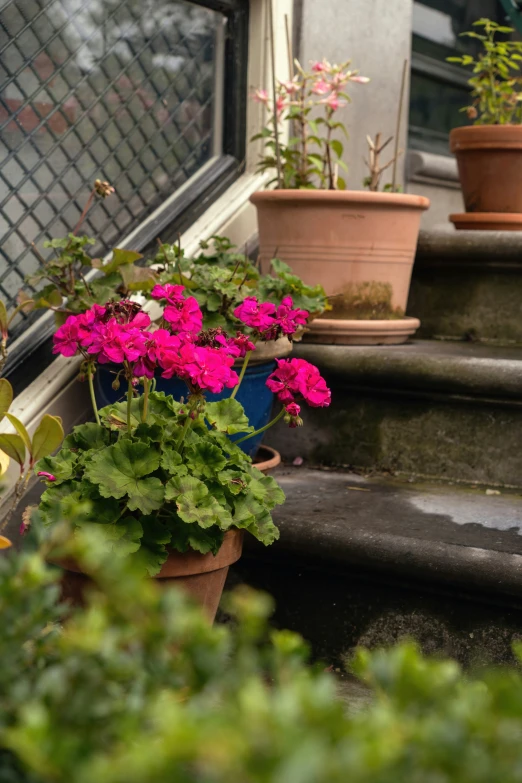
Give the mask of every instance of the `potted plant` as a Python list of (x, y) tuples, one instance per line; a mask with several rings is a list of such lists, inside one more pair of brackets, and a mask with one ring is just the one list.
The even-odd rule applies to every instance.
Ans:
[[(179, 243), (171, 244), (160, 243), (158, 252), (149, 263), (158, 285), (184, 285), (201, 310), (204, 329), (223, 329), (233, 335), (240, 329), (253, 337), (255, 332), (237, 318), (235, 312), (243, 300), (254, 293), (261, 303), (275, 306), (289, 298), (293, 307), (307, 313), (307, 317), (301, 316), (297, 332), (290, 335), (284, 331), (277, 340), (258, 341), (244, 375), (238, 397), (255, 429), (261, 429), (269, 420), (273, 402), (273, 394), (266, 385), (266, 380), (275, 368), (275, 359), (289, 354), (292, 348), (292, 340), (298, 339), (307, 322), (321, 314), (328, 306), (324, 291), (321, 286), (307, 286), (282, 262), (277, 259), (271, 261), (271, 274), (262, 276), (256, 264), (243, 254), (238, 253), (228, 238), (216, 236), (209, 242), (201, 242), (202, 253), (192, 258), (186, 257)], [(105, 404), (116, 401), (121, 395), (120, 390), (113, 390), (114, 366), (99, 367), (95, 380), (97, 400)], [(179, 399), (188, 392), (183, 380), (175, 378), (165, 379), (158, 375), (156, 388)], [(261, 433), (244, 444), (243, 448), (252, 456), (256, 455), (263, 437)], [(226, 392), (208, 393), (208, 401), (216, 401), (226, 396)], [(154, 291), (144, 289), (143, 294), (150, 304), (155, 302)], [(160, 314), (157, 308), (148, 308), (149, 315), (156, 320)], [(239, 372), (242, 364), (238, 358), (236, 363)]]
[[(264, 141), (265, 151), (258, 166), (261, 171), (274, 170), (273, 189), (255, 193), (250, 197), (258, 211), (261, 269), (267, 272), (269, 259), (276, 253), (306, 283), (321, 283), (329, 297), (345, 303), (345, 307), (337, 307), (336, 320), (351, 320), (352, 304), (361, 297), (360, 286), (383, 285), (388, 289), (391, 311), (404, 314), (408, 293), (422, 210), (429, 206), (429, 201), (421, 196), (399, 193), (394, 180), (389, 192), (363, 192), (346, 190), (346, 182), (339, 172), (347, 167), (342, 159), (343, 147), (338, 135), (346, 132), (336, 113), (348, 102), (347, 86), (351, 83), (364, 83), (369, 80), (350, 69), (349, 62), (334, 66), (326, 61), (316, 63), (306, 72), (296, 60), (296, 71), (292, 81), (278, 85), (272, 99), (265, 90), (258, 90), (254, 97), (266, 106), (267, 126), (252, 139)], [(361, 333), (367, 321), (359, 321), (356, 333), (340, 329), (335, 341), (350, 342), (402, 342), (417, 328), (418, 322), (392, 317), (384, 322), (384, 333), (376, 337), (370, 325), (369, 336)], [(288, 142), (283, 142), (282, 123), (289, 123), (292, 129)], [(318, 319), (312, 326), (312, 334), (321, 327)]]
[[(137, 303), (126, 300), (94, 306), (83, 314), (70, 316), (54, 335), (54, 351), (65, 356), (82, 356), (82, 371), (89, 384), (95, 421), (75, 427), (56, 456), (44, 458), (35, 468), (47, 483), (39, 507), (44, 522), (66, 520), (78, 527), (95, 526), (114, 553), (132, 557), (145, 573), (160, 579), (177, 579), (202, 600), (213, 618), (229, 565), (240, 557), (244, 530), (268, 545), (279, 536), (269, 512), (285, 498), (275, 480), (257, 470), (238, 444), (257, 435), (236, 398), (255, 342), (275, 340), (283, 333), (292, 334), (300, 325), (304, 312), (282, 302), (279, 307), (248, 297), (235, 309), (236, 318), (252, 331), (231, 336), (219, 327), (202, 330), (203, 315), (194, 298), (185, 296), (183, 286), (167, 284), (151, 292), (165, 304), (159, 329), (151, 331), (151, 319)], [(290, 427), (298, 426), (301, 401), (320, 408), (330, 403), (330, 393), (316, 367), (301, 359), (280, 359), (266, 383), (283, 404), (280, 412), (262, 430), (284, 417)], [(119, 365), (118, 380), (127, 386), (127, 400), (97, 410), (93, 378), (97, 367), (109, 362)], [(181, 400), (154, 390), (156, 370), (166, 378), (178, 377), (186, 383), (189, 394)], [(74, 595), (84, 579), (73, 562), (65, 562), (67, 587)], [(230, 396), (217, 402), (207, 402), (206, 393), (220, 393), (227, 388)], [(239, 375), (232, 367), (240, 355), (244, 361)], [(85, 506), (84, 514), (77, 514), (78, 503)], [(231, 436), (240, 437), (236, 445)]]
[[(262, 303), (280, 304), (287, 297), (291, 298), (295, 307), (307, 311), (311, 320), (329, 307), (322, 286), (307, 286), (283, 263), (275, 258), (271, 262), (271, 275), (261, 275), (256, 265), (244, 255), (237, 253), (228, 238), (214, 236), (210, 243), (200, 242), (203, 252), (193, 258), (186, 258), (180, 244), (159, 244), (159, 251), (142, 266), (143, 255), (132, 250), (116, 248), (107, 264), (89, 255), (88, 248), (96, 240), (78, 233), (86, 216), (96, 200), (108, 198), (114, 190), (109, 183), (97, 179), (74, 231), (64, 238), (53, 239), (45, 244), (55, 252), (49, 260), (41, 259), (42, 269), (27, 280), (34, 286), (46, 279), (47, 285), (31, 300), (23, 293), (19, 295), (24, 307), (47, 308), (54, 311), (57, 325), (62, 325), (68, 315), (81, 313), (96, 304), (101, 304), (110, 299), (134, 298), (146, 304), (154, 318), (160, 318), (161, 310), (154, 311), (152, 289), (157, 285), (180, 284), (189, 289), (201, 310), (204, 328), (220, 327), (232, 333), (245, 326), (234, 316), (234, 311), (244, 298), (254, 293)], [(255, 429), (261, 429), (269, 422), (274, 396), (266, 386), (266, 380), (275, 367), (274, 358), (288, 355), (293, 345), (286, 333), (276, 341), (258, 341), (255, 358), (248, 367), (238, 395)], [(95, 377), (95, 394), (100, 407), (122, 399), (120, 385), (116, 378), (119, 368), (109, 362), (99, 367)], [(241, 447), (262, 462), (262, 469), (274, 466), (279, 459), (277, 452), (261, 445), (263, 432)], [(186, 383), (176, 378), (165, 379), (158, 374), (156, 388), (178, 399), (187, 393)], [(221, 400), (223, 393), (209, 394), (209, 401)], [(291, 336), (298, 340), (305, 324), (303, 320), (297, 333)], [(94, 277), (87, 274), (89, 270), (97, 273)]]
[(522, 96), (519, 91), (522, 80), (519, 74), (522, 57), (522, 41), (498, 39), (514, 32), (513, 28), (501, 26), (483, 17), (472, 25), (481, 31), (466, 32), (461, 35), (477, 39), (483, 49), (475, 58), (470, 54), (447, 58), (473, 70), (469, 80), (472, 102), (462, 110), (474, 124), (452, 129), (450, 136), (450, 149), (456, 156), (466, 213), (449, 215), (457, 229), (501, 230), (522, 230), (522, 190), (520, 186), (522, 171)]

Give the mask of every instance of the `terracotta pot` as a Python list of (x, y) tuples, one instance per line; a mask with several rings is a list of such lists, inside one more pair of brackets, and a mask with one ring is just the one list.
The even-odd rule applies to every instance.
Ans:
[(361, 284), (375, 283), (382, 284), (389, 290), (389, 308), (405, 312), (420, 223), (421, 213), (430, 206), (428, 199), (418, 195), (346, 191), (298, 190), (274, 190), (254, 193), (251, 198), (258, 212), (261, 270), (268, 273), (270, 260), (276, 256), (290, 265), (294, 272), (310, 285), (322, 284), (329, 296), (343, 297), (349, 310), (351, 303), (349, 299)]
[(256, 468), (262, 472), (267, 474), (276, 468), (281, 462), (281, 457), (279, 452), (269, 446), (261, 445), (258, 449), (253, 462)]
[[(455, 128), (450, 132), (450, 149), (456, 155), (466, 212), (473, 213), (522, 213), (522, 125), (483, 125)], [(452, 215), (451, 219), (462, 217)], [(479, 228), (480, 221), (474, 227)]]
[[(222, 546), (216, 556), (209, 554), (204, 555), (194, 551), (183, 553), (171, 551), (161, 570), (155, 577), (163, 585), (176, 585), (181, 587), (203, 606), (211, 622), (214, 620), (223, 590), (229, 567), (241, 557), (243, 542), (243, 531), (234, 529), (226, 532)], [(62, 598), (75, 605), (82, 605), (84, 592), (92, 580), (84, 574), (73, 560), (50, 560), (64, 569), (62, 580)]]
[(320, 318), (313, 321), (310, 330), (305, 337), (307, 342), (324, 344), (367, 345), (400, 344), (405, 343), (416, 331), (420, 327), (420, 322), (417, 318), (407, 317), (402, 319), (380, 320), (351, 320)]

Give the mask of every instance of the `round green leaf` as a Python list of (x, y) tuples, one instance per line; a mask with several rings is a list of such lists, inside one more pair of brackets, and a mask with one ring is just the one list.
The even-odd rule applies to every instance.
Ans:
[(60, 418), (45, 413), (33, 436), (32, 445), (32, 453), (33, 461), (36, 461), (54, 452), (60, 445), (64, 437), (64, 432)]

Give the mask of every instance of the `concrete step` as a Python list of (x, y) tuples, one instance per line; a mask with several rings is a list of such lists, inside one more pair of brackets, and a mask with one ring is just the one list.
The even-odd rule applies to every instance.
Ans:
[(426, 651), (452, 655), (467, 664), (511, 660), (511, 643), (522, 636), (522, 493), (510, 491), (490, 495), (486, 490), (431, 483), (418, 484), (382, 477), (367, 477), (347, 472), (284, 467), (274, 474), (286, 493), (287, 501), (274, 515), (281, 530), (281, 540), (268, 549), (248, 540), (243, 559), (233, 569), (232, 579), (245, 581), (274, 595), (278, 606), (276, 622), (299, 631), (312, 643), (315, 654), (326, 661), (341, 664), (358, 644), (373, 646), (391, 643), (406, 635), (415, 637)]
[(402, 346), (342, 346), (296, 345), (295, 354), (319, 366), (332, 389), (332, 403), (330, 409), (311, 409), (303, 406), (304, 428), (290, 432), (284, 424), (278, 425), (270, 435), (270, 444), (278, 448), (288, 462), (299, 456), (316, 463), (339, 465), (448, 480), (519, 486), (522, 482), (522, 349), (463, 343), (443, 343), (435, 341), (415, 341)]
[(458, 231), (449, 228), (445, 230), (424, 231), (420, 233), (407, 310), (408, 314), (421, 319), (419, 337), (464, 340), (469, 339), (498, 344), (522, 344), (522, 236), (518, 232)]

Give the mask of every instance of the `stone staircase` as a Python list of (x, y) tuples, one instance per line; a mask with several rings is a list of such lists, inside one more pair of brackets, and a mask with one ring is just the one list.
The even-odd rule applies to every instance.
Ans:
[[(511, 643), (522, 636), (522, 235), (494, 232), (442, 232), (421, 234), (407, 313), (422, 319), (420, 338), (404, 346), (368, 347), (296, 345), (296, 354), (318, 365), (332, 388), (333, 400), (330, 410), (306, 409), (303, 416), (306, 425), (295, 433), (281, 426), (270, 432), (266, 442), (280, 450), (286, 465), (277, 475), (287, 494), (287, 503), (276, 513), (282, 540), (269, 550), (251, 545), (231, 576), (272, 592), (277, 601), (276, 623), (299, 630), (312, 644), (314, 654), (339, 667), (357, 644), (387, 644), (406, 635), (415, 637), (427, 651), (453, 655), (467, 664), (511, 660)], [(290, 467), (297, 457), (302, 467)]]

